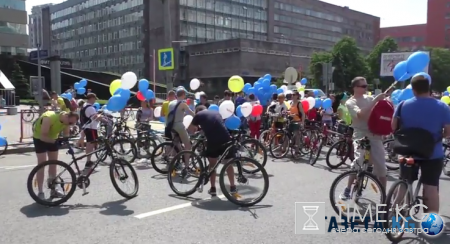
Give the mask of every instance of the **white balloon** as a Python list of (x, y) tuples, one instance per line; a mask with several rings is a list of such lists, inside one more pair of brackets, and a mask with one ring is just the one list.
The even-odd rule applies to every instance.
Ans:
[(299, 93), (301, 97), (304, 97), (305, 96), (305, 92), (304, 91), (300, 91)]
[(219, 112), (224, 120), (230, 117), (234, 114), (235, 108), (233, 101), (227, 100), (221, 103), (219, 107)]
[(412, 89), (411, 84), (410, 84), (408, 85), (407, 85), (405, 89)]
[(201, 93), (202, 92), (197, 92), (193, 95), (195, 95), (195, 99), (200, 99)]
[(315, 99), (312, 97), (308, 97), (306, 100), (308, 101), (309, 107), (309, 108), (313, 108), (315, 104)]
[(241, 105), (241, 112), (244, 117), (248, 117), (251, 113), (253, 108), (252, 104), (248, 102), (246, 102)]
[(156, 107), (154, 111), (154, 116), (156, 117), (160, 117), (161, 115), (161, 108), (162, 110), (161, 106), (157, 107)]
[(191, 90), (195, 90), (194, 91), (198, 89), (200, 86), (200, 80), (199, 80), (196, 78), (192, 79), (190, 82), (190, 86)]
[(126, 89), (130, 89), (132, 88), (136, 85), (137, 81), (137, 77), (135, 73), (130, 71), (125, 73), (124, 73), (121, 78), (122, 83), (121, 88)]
[(283, 92), (286, 92), (288, 89), (286, 85), (283, 85), (279, 88), (283, 89)]
[(186, 115), (183, 119), (183, 126), (184, 124), (185, 128), (188, 128), (191, 123), (193, 119), (193, 116), (189, 115)]
[(297, 88), (301, 88), (302, 86), (303, 85), (299, 82), (295, 82), (297, 83), (295, 84)]

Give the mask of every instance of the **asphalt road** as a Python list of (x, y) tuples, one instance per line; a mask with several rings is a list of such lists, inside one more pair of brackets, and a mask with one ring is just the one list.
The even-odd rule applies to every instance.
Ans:
[[(333, 180), (344, 170), (329, 171), (323, 159), (314, 167), (302, 162), (295, 163), (288, 160), (270, 160), (266, 167), (270, 176), (270, 189), (265, 199), (259, 205), (249, 208), (239, 208), (225, 199), (199, 200), (209, 198), (206, 192), (192, 194), (195, 199), (176, 198), (169, 187), (165, 176), (161, 176), (152, 169), (147, 167), (136, 166), (140, 183), (139, 197), (126, 201), (116, 193), (110, 181), (107, 168), (103, 167), (100, 172), (92, 176), (88, 195), (82, 196), (78, 189), (72, 198), (61, 207), (48, 208), (36, 205), (27, 193), (26, 184), (27, 177), (36, 158), (31, 154), (0, 156), (0, 194), (1, 198), (0, 217), (0, 243), (11, 244), (57, 243), (61, 244), (84, 243), (178, 243), (182, 244), (201, 243), (209, 244), (230, 243), (248, 244), (259, 243), (358, 243), (371, 244), (390, 243), (383, 234), (358, 234), (328, 233), (324, 235), (294, 235), (295, 219), (294, 202), (325, 202), (327, 216), (337, 216), (332, 209), (329, 200), (329, 189)], [(441, 214), (446, 222), (450, 222), (450, 177), (443, 176), (441, 182)], [(438, 239), (428, 241), (411, 234), (405, 235), (405, 239), (402, 243), (450, 243), (450, 230)], [(61, 159), (68, 160), (68, 156), (61, 152)], [(251, 178), (250, 185), (259, 181)]]

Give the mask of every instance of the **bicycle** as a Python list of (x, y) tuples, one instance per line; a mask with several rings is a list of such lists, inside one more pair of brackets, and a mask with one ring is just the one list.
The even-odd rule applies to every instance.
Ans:
[[(300, 128), (300, 124), (292, 121), (292, 117), (288, 116), (286, 125), (282, 130), (278, 129), (275, 133), (271, 138), (269, 146), (269, 150), (272, 156), (277, 159), (280, 159), (286, 156), (288, 152), (288, 149), (290, 149), (292, 156), (296, 159), (300, 158), (304, 154), (309, 153), (301, 150), (305, 148), (303, 148), (303, 134), (305, 134), (305, 131), (302, 131), (302, 128)], [(280, 154), (274, 153), (279, 150), (281, 150)], [(298, 132), (299, 129), (302, 132)]]
[[(373, 167), (369, 165), (370, 151), (370, 140), (366, 137), (357, 141), (358, 146), (358, 150), (364, 151), (363, 154), (363, 162), (354, 161), (354, 169), (340, 174), (332, 183), (329, 194), (331, 204), (334, 210), (338, 215), (340, 211), (336, 204), (343, 205), (344, 201), (350, 201), (350, 203), (362, 208), (364, 204), (362, 200), (366, 200), (366, 198), (362, 197), (362, 193), (367, 190), (369, 180), (373, 181), (370, 185), (371, 189), (376, 193), (380, 193), (380, 203), (384, 203), (385, 197), (385, 191), (379, 179), (372, 173)], [(335, 193), (337, 185), (346, 177), (350, 178), (344, 181), (347, 186), (353, 177), (352, 185), (350, 188), (350, 193), (348, 199), (342, 200), (341, 196), (339, 196), (340, 200), (336, 201)], [(341, 206), (341, 211), (343, 216), (346, 216), (347, 206)], [(372, 210), (373, 215), (372, 220), (376, 215), (376, 211)], [(372, 202), (369, 202), (369, 206), (373, 206)], [(361, 213), (367, 211), (363, 210), (360, 210)], [(351, 213), (355, 211), (348, 211)]]
[(309, 162), (309, 164), (313, 166), (317, 161), (322, 151), (323, 146), (328, 144), (328, 137), (329, 135), (327, 127), (325, 124), (321, 124), (321, 122), (316, 122), (313, 126), (317, 129), (315, 130), (322, 131), (314, 138), (309, 139), (304, 143), (307, 144), (310, 149)]
[[(332, 145), (329, 149), (326, 156), (326, 162), (329, 168), (332, 169), (336, 169), (345, 164), (346, 160), (350, 159), (351, 162), (354, 161), (353, 143), (353, 139), (352, 138), (354, 129), (351, 127), (341, 123), (337, 125), (337, 133), (343, 135), (341, 139)], [(331, 154), (334, 149), (338, 150), (337, 151), (337, 156), (342, 160), (336, 164), (332, 164), (330, 158)]]
[[(139, 183), (137, 175), (132, 165), (124, 159), (116, 157), (113, 148), (114, 145), (108, 139), (101, 137), (97, 141), (104, 143), (105, 147), (96, 150), (88, 154), (79, 157), (75, 157), (75, 153), (67, 138), (58, 139), (59, 143), (68, 145), (68, 149), (67, 154), (71, 155), (72, 161), (68, 164), (59, 160), (53, 160), (42, 163), (33, 168), (28, 177), (27, 182), (27, 186), (28, 192), (32, 198), (37, 203), (46, 206), (57, 206), (69, 200), (73, 195), (77, 187), (83, 190), (83, 196), (89, 194), (86, 190), (90, 185), (90, 176), (101, 161), (98, 159), (94, 164), (94, 166), (91, 171), (86, 174), (82, 173), (78, 165), (78, 161), (101, 150), (106, 150), (108, 155), (110, 155), (113, 159), (110, 165), (110, 178), (114, 188), (123, 198), (130, 199), (136, 197), (139, 189)], [(47, 179), (46, 185), (52, 192), (56, 190), (57, 187), (64, 192), (64, 196), (53, 196), (53, 194), (49, 197), (50, 202), (40, 198), (34, 193), (33, 188), (38, 186), (37, 180), (33, 180), (35, 175), (39, 170), (44, 170), (46, 166), (52, 166), (59, 166), (63, 168), (61, 172), (57, 174), (55, 178), (51, 179)], [(124, 170), (125, 167), (129, 168), (131, 172), (131, 176), (135, 183), (134, 189), (130, 194), (126, 193), (119, 188), (117, 180), (123, 182), (130, 177)], [(70, 175), (70, 182), (67, 182), (60, 177), (66, 172)], [(118, 173), (120, 167), (125, 173)], [(76, 173), (71, 165), (75, 165)], [(56, 198), (60, 199), (54, 202), (51, 201)], [(121, 140), (113, 142), (118, 144)]]
[[(420, 178), (414, 191), (413, 184), (417, 179), (417, 175), (415, 175), (419, 166), (412, 157), (408, 158), (403, 157), (398, 161), (401, 165), (400, 174), (400, 180), (394, 182), (390, 188), (386, 198), (386, 212), (383, 216), (385, 221), (383, 224), (386, 229), (395, 228), (390, 225), (396, 217), (396, 211), (391, 211), (394, 207), (403, 203), (403, 206), (407, 206), (402, 208), (401, 215), (407, 218), (409, 217), (413, 206), (414, 208), (414, 213), (417, 214), (421, 208), (415, 207), (423, 201), (423, 197), (418, 196), (422, 183)], [(393, 242), (399, 242), (402, 238), (404, 232), (399, 230), (394, 232), (390, 231), (386, 232), (386, 237)], [(399, 192), (404, 192), (404, 196), (400, 198), (401, 203), (397, 201)], [(404, 226), (403, 218), (399, 218), (398, 220), (403, 222), (402, 226), (399, 228), (403, 229)], [(392, 204), (391, 200), (395, 200)]]
[[(181, 151), (173, 158), (169, 165), (168, 170), (169, 171), (168, 178), (169, 186), (176, 195), (186, 197), (191, 195), (198, 190), (199, 193), (203, 192), (203, 186), (209, 182), (209, 179), (213, 173), (217, 168), (219, 164), (224, 163), (219, 175), (219, 182), (221, 190), (224, 196), (231, 202), (242, 207), (247, 207), (252, 206), (262, 201), (268, 191), (269, 185), (269, 178), (267, 173), (263, 166), (260, 163), (253, 159), (245, 157), (241, 157), (238, 152), (240, 146), (238, 141), (236, 138), (232, 138), (232, 140), (222, 146), (227, 149), (219, 158), (216, 165), (210, 170), (208, 170), (209, 166), (202, 158), (193, 151)], [(238, 200), (243, 197), (237, 193), (230, 194), (226, 188), (225, 183), (226, 170), (236, 164), (238, 171), (237, 182), (241, 184), (249, 184), (249, 179), (243, 175), (243, 171), (242, 162), (252, 163), (257, 170), (261, 173), (265, 183), (263, 188), (263, 192), (260, 196), (253, 200), (248, 202)], [(180, 175), (182, 181), (190, 177), (197, 178), (197, 181), (195, 185), (191, 190), (184, 192), (179, 191), (175, 186), (173, 181), (177, 170), (181, 168), (184, 169), (185, 154), (189, 154), (189, 159), (194, 159), (193, 167), (182, 171)], [(225, 158), (231, 150), (236, 151), (236, 157), (233, 158), (226, 162)]]
[(442, 168), (444, 175), (449, 176), (450, 176), (450, 163), (449, 165), (450, 157), (450, 144), (448, 140), (449, 139), (445, 139), (445, 142), (443, 143), (444, 155), (443, 170)]
[[(163, 142), (163, 141), (162, 137), (163, 133), (151, 129), (151, 125), (146, 123), (137, 123), (136, 126), (137, 133), (136, 142), (137, 148), (139, 149), (139, 153), (138, 157), (141, 158), (150, 158), (154, 148), (159, 144)], [(146, 153), (144, 155), (142, 151)]]

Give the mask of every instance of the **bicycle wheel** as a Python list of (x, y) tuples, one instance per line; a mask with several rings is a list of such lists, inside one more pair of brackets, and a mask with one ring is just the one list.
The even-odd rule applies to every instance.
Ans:
[(148, 136), (143, 136), (136, 139), (136, 142), (138, 153), (139, 158), (150, 158), (153, 151), (157, 144), (156, 144), (155, 140)]
[(23, 113), (22, 120), (26, 122), (32, 122), (35, 116), (35, 113), (34, 112), (30, 110), (31, 111), (26, 112), (28, 113)]
[[(267, 149), (262, 145), (260, 141), (250, 138), (248, 138), (241, 142), (241, 146), (239, 151), (242, 153), (243, 151), (247, 152), (247, 157), (251, 158), (261, 163), (261, 164), (264, 168), (267, 162)], [(245, 164), (245, 162), (242, 166), (244, 172), (248, 174), (254, 174), (258, 172), (258, 168), (253, 168), (253, 164)]]
[[(383, 218), (386, 222), (383, 222), (383, 227), (387, 229), (388, 227), (391, 231), (391, 228), (394, 228), (393, 221), (396, 217), (396, 211), (389, 211), (399, 204), (401, 207), (403, 204), (396, 201), (398, 196), (397, 196), (399, 192), (401, 192), (400, 188), (403, 188), (403, 191), (406, 195), (406, 197), (401, 196), (401, 199), (406, 200), (406, 204), (409, 205), (411, 197), (408, 191), (408, 184), (404, 181), (399, 180), (393, 184), (390, 188), (386, 198), (386, 212), (388, 213), (383, 214)], [(386, 236), (390, 241), (395, 243), (401, 241), (404, 232), (400, 232), (397, 230), (394, 234), (390, 231), (386, 232)], [(404, 222), (403, 218), (399, 218), (399, 222), (403, 222), (402, 223), (398, 223), (394, 226), (396, 227), (400, 224), (400, 228), (404, 230)], [(409, 209), (406, 209), (400, 214), (406, 218), (409, 216)], [(394, 202), (391, 201), (394, 200)]]
[(269, 150), (273, 158), (279, 159), (284, 158), (287, 154), (289, 152), (290, 140), (289, 136), (284, 131), (280, 131), (276, 133), (275, 133), (273, 137), (270, 140)]
[[(139, 189), (139, 183), (138, 178), (136, 172), (131, 164), (124, 159), (120, 158), (116, 158), (111, 161), (110, 167), (110, 178), (113, 186), (118, 193), (124, 198), (129, 199), (136, 197)], [(134, 186), (131, 192), (127, 193), (120, 188), (118, 183), (124, 183), (131, 177), (134, 182)], [(125, 170), (127, 167), (132, 173), (126, 173)]]
[(152, 166), (154, 170), (161, 174), (165, 174), (169, 173), (167, 168), (172, 159), (178, 152), (178, 148), (174, 146), (175, 145), (171, 142), (164, 142), (155, 147), (151, 154), (150, 159)]
[[(47, 161), (40, 164), (33, 168), (28, 177), (27, 182), (27, 189), (29, 194), (33, 200), (37, 203), (41, 205), (48, 206), (57, 206), (65, 202), (71, 198), (74, 193), (76, 189), (77, 183), (77, 178), (75, 173), (73, 169), (67, 164), (61, 161), (55, 160)], [(57, 167), (58, 166), (63, 168), (62, 172), (58, 174), (59, 176), (52, 180), (48, 179), (43, 183), (42, 190), (44, 190), (45, 185), (50, 191), (50, 197), (44, 199), (35, 194), (34, 189), (36, 187), (38, 187), (37, 179), (34, 178), (36, 173), (41, 170), (43, 170), (45, 175), (47, 171), (44, 167), (49, 166)], [(54, 199), (59, 199), (56, 201), (51, 201)], [(62, 177), (64, 173), (64, 178)]]
[[(200, 157), (192, 151), (181, 151), (172, 159), (168, 167), (168, 181), (169, 185), (172, 190), (176, 195), (186, 197), (193, 194), (202, 183), (206, 184), (208, 182), (203, 180), (206, 175), (206, 171), (204, 167)], [(186, 183), (194, 183), (194, 187), (188, 190), (184, 191), (179, 190), (176, 185), (177, 183), (181, 184)], [(185, 158), (188, 158), (189, 162), (189, 166), (187, 169), (185, 166)]]
[(6, 152), (8, 148), (8, 143), (5, 138), (5, 143), (4, 145), (0, 145), (0, 156), (6, 153)]
[(385, 150), (386, 163), (386, 167), (390, 170), (397, 170), (399, 169), (399, 165), (398, 161), (397, 156), (393, 151), (392, 145), (393, 146), (394, 139), (389, 139), (382, 142)]
[(444, 175), (449, 176), (450, 176), (450, 163), (449, 165), (450, 157), (450, 148), (447, 144), (443, 144), (444, 151), (444, 155), (443, 168), (442, 168)]
[[(221, 190), (225, 197), (231, 202), (239, 206), (243, 207), (247, 207), (252, 206), (262, 201), (266, 195), (268, 191), (269, 187), (269, 177), (264, 167), (260, 163), (253, 159), (244, 157), (239, 157), (231, 160), (224, 164), (221, 170), (219, 177), (219, 181)], [(261, 175), (260, 177), (245, 177), (241, 172), (234, 173), (237, 174), (237, 183), (243, 184), (236, 187), (237, 192), (233, 193), (230, 193), (229, 188), (226, 187), (225, 182), (226, 177), (228, 182), (228, 175), (227, 173), (228, 167), (232, 167), (236, 164), (243, 164), (243, 162), (248, 163), (252, 163)], [(253, 199), (243, 198), (241, 194), (248, 192), (255, 192), (255, 188), (260, 188), (258, 187), (249, 187), (249, 182), (256, 179), (263, 179), (264, 183), (262, 187), (262, 193), (257, 197)]]
[(262, 145), (266, 146), (264, 147), (269, 147), (271, 139), (270, 135), (271, 133), (271, 131), (269, 130), (265, 130), (261, 132), (259, 138), (258, 138)]
[[(334, 180), (330, 188), (329, 195), (330, 201), (333, 208), (336, 213), (348, 218), (353, 216), (354, 211), (358, 211), (361, 213), (366, 213), (367, 209), (363, 206), (369, 206), (376, 208), (377, 203), (384, 203), (385, 197), (385, 191), (377, 177), (371, 173), (367, 172), (359, 172), (355, 170), (351, 171), (348, 171), (341, 174)], [(352, 179), (354, 179), (350, 189), (349, 197), (344, 195), (344, 189), (348, 186), (348, 182)], [(380, 196), (378, 196), (371, 198), (376, 200), (370, 200), (367, 195), (371, 194), (371, 190)], [(344, 184), (341, 190), (336, 191), (338, 185), (342, 180)], [(372, 219), (376, 218), (376, 209), (371, 209)], [(351, 213), (350, 216), (346, 216), (347, 212)], [(345, 205), (343, 206), (337, 206), (336, 204)], [(338, 196), (334, 195), (337, 191)]]
[(310, 141), (310, 143), (311, 147), (309, 157), (309, 164), (311, 165), (315, 165), (321, 153), (323, 146), (326, 142), (322, 136), (318, 136), (314, 141)]
[[(350, 150), (352, 150), (351, 146), (346, 141), (342, 140), (337, 142), (330, 147), (327, 153), (326, 158), (326, 162), (328, 166), (332, 169), (336, 169), (342, 165), (346, 163), (345, 162), (351, 153)], [(337, 152), (338, 162), (334, 164), (332, 163), (331, 162), (330, 157), (333, 150), (335, 148)]]
[[(130, 139), (125, 137), (121, 137), (123, 138), (114, 139), (112, 143), (111, 142), (111, 146), (114, 152), (118, 154), (121, 158), (125, 158), (126, 155), (126, 161), (130, 162), (131, 163), (135, 161), (138, 155), (136, 146), (133, 140)], [(124, 146), (128, 144), (130, 145), (126, 146)]]

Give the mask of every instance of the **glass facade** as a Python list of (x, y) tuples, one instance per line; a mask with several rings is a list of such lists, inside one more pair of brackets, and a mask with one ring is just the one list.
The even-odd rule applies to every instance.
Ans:
[(235, 38), (239, 37), (260, 40), (267, 40), (267, 0), (199, 0), (180, 0), (180, 19), (181, 23), (180, 38), (186, 40), (190, 43), (195, 43)]
[[(61, 57), (72, 59), (73, 64), (73, 68), (91, 70), (110, 72), (120, 74), (130, 71), (135, 72), (140, 78), (143, 74), (144, 62), (143, 54), (144, 50), (141, 46), (141, 42), (144, 38), (141, 28), (144, 22), (143, 15), (143, 0), (130, 0), (124, 1), (114, 0), (110, 1), (102, 0), (89, 0), (80, 4), (61, 10), (55, 12), (51, 14), (52, 23), (51, 28), (53, 37), (52, 44), (52, 49), (56, 50)], [(101, 4), (106, 2), (107, 6)]]
[(26, 11), (25, 1), (23, 0), (0, 0), (0, 8), (14, 9), (15, 10)]
[(0, 53), (3, 54), (16, 55), (18, 54), (27, 55), (27, 48), (12, 47), (6, 46), (0, 46)]
[(27, 26), (24, 24), (20, 24), (12, 23), (4, 21), (0, 21), (0, 31), (1, 33), (16, 34), (21, 34), (26, 35), (27, 33)]

